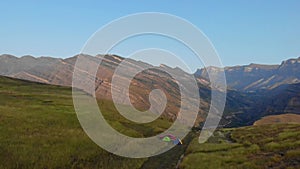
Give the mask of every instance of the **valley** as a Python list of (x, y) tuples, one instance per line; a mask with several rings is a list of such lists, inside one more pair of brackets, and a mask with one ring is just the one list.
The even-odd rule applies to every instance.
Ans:
[[(210, 106), (210, 100), (211, 88), (204, 74), (199, 77), (199, 71), (195, 74), (198, 84), (201, 101), (197, 119), (192, 131), (183, 140), (184, 144), (162, 154), (154, 157), (139, 159), (131, 159), (117, 156), (100, 148), (86, 135), (78, 121), (73, 105), (71, 83), (76, 57), (65, 59), (43, 58), (36, 58), (28, 56), (17, 58), (13, 56), (1, 55), (0, 60), (0, 74), (10, 77), (0, 76), (0, 130), (1, 134), (0, 143), (0, 168), (106, 168), (155, 169), (159, 168), (170, 169), (231, 168), (235, 165), (239, 168), (298, 168), (299, 164), (299, 132), (300, 92), (300, 84), (295, 81), (282, 81), (285, 83), (268, 87), (256, 87), (249, 90), (239, 86), (231, 85), (230, 78), (227, 93), (226, 107), (218, 129), (206, 143), (198, 144), (198, 136)], [(111, 55), (95, 57), (88, 56), (91, 65), (96, 65), (98, 58), (104, 59), (97, 73), (96, 84), (96, 97), (102, 113), (109, 124), (120, 133), (133, 137), (147, 137), (159, 134), (169, 128), (176, 117), (180, 100), (178, 87), (172, 78), (163, 72), (152, 69), (139, 73), (133, 80), (130, 87), (130, 97), (133, 104), (138, 110), (147, 110), (150, 105), (147, 95), (154, 89), (158, 87), (168, 93), (168, 107), (160, 117), (152, 122), (141, 125), (128, 120), (118, 113), (111, 98), (111, 77), (115, 69), (123, 58)], [(148, 66), (144, 63), (131, 60), (126, 64), (132, 64), (132, 70), (142, 65)], [(256, 70), (265, 69), (274, 73), (274, 68), (279, 69), (280, 66), (259, 66)], [(169, 70), (184, 77), (185, 71), (165, 66)], [(117, 103), (126, 109), (127, 105), (121, 101)], [(248, 78), (249, 71), (239, 76)], [(261, 77), (253, 77), (252, 82), (258, 84), (254, 80)], [(229, 72), (238, 71), (225, 68)], [(12, 66), (19, 63), (18, 67)], [(293, 63), (289, 61), (283, 64)], [(85, 95), (84, 90), (80, 93)], [(297, 73), (290, 76), (297, 76)], [(293, 64), (298, 64), (297, 60)], [(269, 76), (274, 76), (269, 72)], [(234, 76), (229, 74), (229, 78)]]
[[(183, 140), (184, 145), (175, 147), (169, 151), (158, 156), (142, 159), (131, 159), (117, 156), (107, 152), (99, 147), (89, 139), (82, 129), (76, 117), (72, 103), (71, 88), (67, 87), (49, 85), (31, 82), (4, 77), (0, 77), (0, 130), (1, 134), (0, 143), (0, 168), (101, 168), (105, 169), (110, 168), (143, 168), (152, 169), (161, 168), (172, 169), (177, 167), (181, 169), (192, 168), (232, 168), (232, 166), (237, 166), (243, 168), (266, 168), (275, 167), (280, 168), (284, 167), (297, 168), (299, 165), (299, 124), (282, 125), (278, 124), (263, 126), (251, 126), (239, 128), (225, 128), (217, 130), (207, 143), (199, 144), (197, 140), (198, 131), (194, 130)], [(127, 120), (116, 112), (111, 102), (107, 100), (100, 100), (98, 103), (107, 121), (118, 131), (130, 136), (137, 137), (144, 137), (162, 132), (170, 126), (170, 122), (162, 117), (149, 124), (141, 125), (135, 124)]]

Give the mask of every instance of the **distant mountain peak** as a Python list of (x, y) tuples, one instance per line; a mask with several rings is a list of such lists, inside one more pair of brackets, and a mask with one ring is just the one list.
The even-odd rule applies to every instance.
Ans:
[[(277, 86), (285, 84), (291, 84), (299, 82), (300, 76), (300, 57), (296, 58), (290, 59), (283, 61), (280, 65), (268, 65), (252, 63), (248, 65), (236, 66), (226, 67), (224, 68), (226, 76), (227, 82), (228, 87), (238, 90), (242, 90), (249, 91), (261, 89), (271, 89)], [(195, 74), (196, 76), (208, 79), (207, 71), (216, 72), (218, 71), (218, 68), (208, 67), (206, 68), (198, 69)]]
[(5, 59), (14, 58), (14, 59), (18, 57), (8, 54), (2, 54), (1, 56), (0, 54), (0, 59)]
[(289, 59), (285, 61), (282, 62), (281, 65), (294, 64), (300, 64), (300, 57), (293, 59)]
[(31, 55), (25, 55), (19, 58), (30, 58), (35, 59), (35, 57)]

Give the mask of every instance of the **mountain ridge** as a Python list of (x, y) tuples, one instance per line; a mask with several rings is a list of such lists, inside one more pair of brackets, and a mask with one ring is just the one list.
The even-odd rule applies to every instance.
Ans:
[[(285, 61), (282, 61), (280, 65), (267, 65), (251, 63), (250, 65), (236, 66), (225, 67), (224, 69), (226, 76), (227, 84), (229, 88), (241, 91), (251, 91), (263, 89), (272, 89), (281, 85), (299, 83), (300, 81), (300, 57), (297, 58), (289, 59)], [(198, 69), (195, 73), (195, 77), (200, 77), (208, 79), (208, 72), (213, 74), (223, 70), (222, 68), (212, 67), (208, 67), (206, 68)]]
[[(296, 87), (289, 89), (289, 84), (294, 84), (298, 87), (297, 80), (293, 80), (294, 76), (298, 77), (297, 71), (300, 76), (300, 68), (298, 61), (300, 62), (300, 58), (284, 61), (279, 65), (270, 65), (252, 64), (241, 66), (229, 67), (225, 67), (225, 71), (228, 83), (227, 98), (224, 115), (220, 125), (223, 126), (249, 125), (253, 122), (261, 117), (278, 113), (289, 113), (292, 111), (284, 111), (279, 107), (273, 104), (272, 100), (285, 107), (288, 104), (277, 99), (275, 93), (281, 93), (281, 97), (285, 96), (286, 100), (299, 106), (298, 97), (287, 91), (291, 90), (295, 93), (300, 90)], [(12, 55), (0, 55), (0, 75), (37, 82), (65, 86), (71, 86), (74, 68), (78, 55), (65, 59), (46, 57), (41, 57), (37, 58), (30, 56), (25, 56), (18, 58)], [(149, 96), (150, 92), (158, 87), (162, 90), (166, 92), (169, 105), (163, 115), (173, 120), (175, 120), (180, 106), (180, 92), (175, 79), (166, 73), (162, 71), (154, 69), (150, 69), (139, 73), (135, 76), (130, 85), (130, 91), (135, 91), (129, 93), (131, 103), (139, 110), (146, 110), (150, 107)], [(101, 99), (112, 100), (111, 91), (112, 87), (111, 84), (112, 76), (115, 70), (125, 58), (115, 55), (97, 55), (95, 56), (83, 55), (87, 60), (90, 67), (94, 67), (98, 66), (99, 59), (103, 59), (100, 65), (95, 79), (96, 93), (97, 98)], [(194, 74), (197, 81), (201, 98), (199, 112), (196, 124), (201, 124), (205, 119), (210, 106), (210, 98), (211, 88), (209, 80), (205, 76), (206, 70), (202, 69)], [(131, 59), (126, 59), (124, 64), (128, 65), (128, 73), (144, 67), (150, 66), (149, 64)], [(179, 68), (173, 68), (166, 65), (160, 65), (160, 67), (177, 74), (184, 80), (186, 73)], [(84, 83), (93, 83), (92, 75), (84, 70), (78, 70), (83, 74), (90, 77), (89, 81)], [(206, 69), (213, 73), (221, 68), (209, 67)], [(118, 103), (123, 104), (123, 100), (119, 98)], [(272, 84), (270, 88), (263, 87), (270, 84)], [(295, 111), (291, 105), (289, 110)], [(273, 110), (265, 106), (274, 107)], [(266, 95), (272, 95), (272, 97), (266, 97)], [(129, 94), (123, 93), (124, 97)], [(293, 74), (288, 72), (293, 70)], [(276, 77), (274, 74), (276, 69)], [(264, 100), (271, 100), (267, 102)], [(291, 76), (287, 76), (286, 73)]]

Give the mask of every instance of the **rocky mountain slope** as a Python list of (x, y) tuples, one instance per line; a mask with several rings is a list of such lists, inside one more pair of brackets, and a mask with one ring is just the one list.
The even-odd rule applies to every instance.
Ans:
[[(114, 90), (118, 91), (122, 97), (119, 97), (117, 101), (120, 104), (126, 104), (122, 98), (129, 95), (132, 105), (139, 110), (143, 111), (149, 109), (150, 106), (149, 97), (150, 92), (154, 89), (160, 89), (165, 92), (168, 102), (163, 115), (171, 119), (176, 119), (176, 116), (179, 110), (181, 97), (179, 87), (176, 80), (167, 73), (165, 72), (171, 72), (179, 76), (182, 81), (186, 81), (189, 74), (178, 68), (172, 68), (162, 64), (160, 67), (156, 67), (138, 73), (130, 83), (130, 90), (129, 94), (121, 90), (122, 83), (115, 86)], [(79, 55), (65, 59), (51, 58), (45, 57), (35, 58), (31, 56), (26, 56), (19, 58), (9, 55), (0, 55), (0, 75), (37, 82), (57, 85), (68, 86), (72, 86), (72, 78), (76, 61)], [(124, 60), (124, 58), (114, 55), (98, 55), (94, 57), (87, 55), (80, 55), (86, 58), (88, 63), (88, 68), (84, 70), (77, 69), (82, 75), (90, 77), (88, 81), (81, 82), (83, 86), (90, 83), (94, 83), (91, 74), (90, 69), (98, 66), (99, 60), (102, 60), (101, 64), (98, 68), (96, 76), (95, 85), (96, 94), (97, 98), (107, 100), (112, 100), (111, 90), (112, 88), (111, 82), (115, 71), (119, 64), (123, 61), (126, 66), (126, 72), (120, 77), (128, 80), (126, 75), (146, 67), (150, 67), (151, 65), (142, 62), (129, 59)], [(208, 81), (202, 78), (198, 78), (197, 82), (199, 86), (201, 95), (205, 98), (201, 102), (201, 106), (197, 123), (203, 120), (209, 107), (208, 98), (209, 92)], [(189, 98), (191, 105), (193, 102), (193, 98)], [(158, 104), (160, 100), (154, 101)], [(155, 69), (157, 68), (161, 68), (162, 70)]]
[[(253, 64), (242, 66), (225, 67), (226, 78), (228, 86), (233, 89), (243, 91), (252, 91), (260, 89), (272, 89), (284, 84), (292, 84), (300, 82), (300, 57), (296, 59), (291, 59), (284, 61), (279, 65), (267, 65)], [(205, 69), (200, 69), (194, 74), (198, 77), (207, 78), (207, 72), (215, 73), (221, 70), (215, 67), (209, 67)]]
[[(264, 116), (269, 115), (300, 112), (300, 84), (296, 84), (300, 78), (300, 58), (285, 61), (280, 65), (264, 65), (252, 64), (245, 66), (226, 67), (225, 69), (228, 86), (225, 111), (221, 122), (221, 126), (237, 126), (250, 125), (255, 121)], [(66, 86), (71, 86), (75, 63), (78, 55), (70, 58), (64, 59), (45, 57), (35, 58), (31, 56), (25, 56), (18, 58), (11, 55), (0, 55), (0, 75), (2, 75), (38, 82)], [(162, 115), (172, 120), (175, 119), (180, 107), (180, 91), (175, 79), (165, 72), (157, 69), (148, 69), (137, 74), (131, 82), (129, 96), (132, 104), (139, 110), (146, 110), (150, 108), (149, 95), (152, 90), (158, 88), (165, 92), (168, 100), (167, 107)], [(97, 73), (95, 84), (97, 98), (107, 100), (112, 100), (111, 91), (111, 83), (114, 72), (124, 58), (114, 55), (98, 55), (95, 57), (84, 55), (88, 61), (89, 68), (97, 67), (100, 58), (102, 61)], [(209, 67), (206, 69), (200, 69), (195, 74), (199, 89), (201, 100), (198, 118), (196, 123), (198, 124), (204, 121), (210, 106), (210, 97), (211, 91), (207, 77), (207, 70), (211, 73), (221, 71), (217, 67)], [(129, 73), (152, 65), (138, 61), (127, 59), (125, 62), (128, 68), (125, 73)], [(165, 65), (161, 65), (160, 68), (178, 74), (183, 81), (188, 74), (180, 69), (176, 68), (171, 68)], [(82, 70), (77, 70), (90, 78), (89, 70), (88, 71)], [(93, 79), (91, 77), (89, 81), (82, 82), (83, 85), (93, 83)], [(119, 104), (124, 104), (123, 98), (117, 100)], [(119, 88), (122, 84), (113, 89), (118, 90), (122, 93)], [(160, 103), (160, 100), (156, 100), (155, 103)], [(124, 97), (129, 94), (123, 93)]]
[(236, 126), (252, 125), (255, 121), (263, 117), (271, 115), (288, 114), (300, 114), (300, 83), (292, 84), (282, 85), (273, 89), (267, 90), (260, 90), (253, 92), (238, 92), (234, 98), (231, 93), (231, 102), (236, 102), (239, 106), (234, 107), (233, 111), (228, 112), (225, 116), (231, 123), (228, 125), (233, 127)]

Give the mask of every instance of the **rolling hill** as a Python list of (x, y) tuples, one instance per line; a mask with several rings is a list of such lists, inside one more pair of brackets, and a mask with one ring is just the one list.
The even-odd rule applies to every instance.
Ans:
[(279, 115), (274, 115), (266, 116), (255, 122), (253, 125), (258, 125), (275, 124), (295, 124), (300, 123), (300, 115), (294, 114), (281, 114)]
[[(55, 86), (35, 83), (8, 78), (0, 77), (0, 131), (1, 135), (0, 140), (0, 168), (29, 168), (33, 169), (44, 168), (117, 168), (121, 166), (124, 168), (139, 168), (146, 159), (128, 159), (119, 157), (111, 154), (101, 149), (89, 139), (82, 129), (78, 121), (73, 107), (71, 89), (67, 87)], [(140, 135), (138, 131), (128, 128), (125, 132), (129, 135)], [(115, 126), (122, 123), (121, 119), (119, 122), (115, 122)], [(109, 112), (110, 118), (113, 118), (113, 112)]]
[[(92, 142), (81, 127), (74, 111), (71, 88), (67, 87), (48, 85), (9, 78), (0, 76), (0, 131), (1, 135), (0, 140), (0, 168), (26, 168), (30, 169), (51, 168), (94, 168), (111, 169), (120, 168), (129, 169), (145, 167), (150, 164), (143, 164), (151, 159), (131, 159), (117, 156), (102, 149)], [(121, 116), (114, 107), (111, 101), (107, 100), (99, 100), (98, 104), (101, 108), (102, 113), (110, 125), (120, 132), (129, 136), (136, 137), (145, 137), (157, 134), (169, 128), (171, 124), (168, 120), (161, 117), (151, 123), (141, 124), (134, 123)], [(177, 160), (181, 154), (176, 152), (183, 152), (187, 145), (175, 148), (165, 154), (160, 155), (164, 158), (165, 165), (170, 167), (176, 165)], [(185, 140), (186, 144), (190, 141)]]

